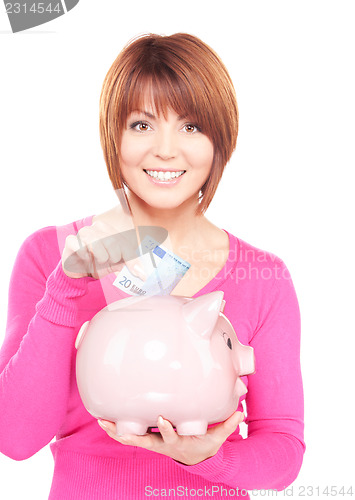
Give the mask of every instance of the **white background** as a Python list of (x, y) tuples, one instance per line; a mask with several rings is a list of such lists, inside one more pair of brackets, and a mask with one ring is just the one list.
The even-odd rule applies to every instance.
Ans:
[[(297, 498), (326, 496), (320, 492), (326, 487), (355, 487), (353, 450), (354, 336), (354, 179), (350, 172), (354, 169), (355, 102), (354, 53), (355, 43), (353, 1), (221, 1), (215, 3), (198, 1), (104, 1), (82, 0), (71, 12), (52, 22), (22, 33), (12, 34), (2, 6), (0, 17), (0, 49), (1, 65), (0, 88), (0, 142), (1, 278), (0, 341), (5, 331), (8, 282), (18, 248), (28, 235), (43, 226), (63, 224), (108, 209), (116, 203), (100, 148), (98, 126), (98, 102), (102, 82), (109, 67), (124, 44), (133, 37), (144, 32), (167, 34), (183, 31), (199, 36), (219, 53), (229, 70), (236, 87), (240, 111), (240, 131), (238, 146), (207, 215), (215, 223), (254, 245), (279, 255), (289, 267), (298, 294), (302, 315), (302, 365), (305, 389), (307, 450), (301, 472), (288, 495)], [(52, 459), (48, 447), (27, 461), (17, 463), (0, 454), (0, 499), (47, 499), (52, 473)]]

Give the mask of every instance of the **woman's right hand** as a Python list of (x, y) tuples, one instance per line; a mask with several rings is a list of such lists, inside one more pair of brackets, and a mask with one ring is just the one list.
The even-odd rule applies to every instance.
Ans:
[(138, 256), (138, 244), (136, 232), (134, 228), (129, 229), (119, 232), (116, 227), (103, 218), (97, 217), (91, 226), (86, 226), (80, 229), (76, 235), (69, 235), (66, 239), (65, 246), (62, 255), (62, 266), (66, 275), (72, 278), (78, 278), (88, 276), (99, 279), (108, 274), (119, 271), (126, 265), (133, 274), (144, 280), (147, 279)]

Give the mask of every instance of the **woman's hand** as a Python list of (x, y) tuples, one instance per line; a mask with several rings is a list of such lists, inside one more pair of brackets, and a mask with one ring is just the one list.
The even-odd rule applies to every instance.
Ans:
[(72, 278), (78, 278), (88, 276), (98, 279), (110, 273), (120, 271), (126, 263), (133, 274), (145, 280), (146, 276), (137, 256), (138, 255), (138, 243), (136, 231), (129, 219), (116, 211), (111, 211), (96, 217), (91, 225), (81, 228), (76, 235), (70, 235), (66, 238), (65, 247), (62, 254), (62, 263), (63, 269), (66, 275)]
[(115, 431), (116, 427), (114, 423), (104, 420), (99, 420), (98, 423), (107, 433), (112, 438), (124, 445), (138, 446), (170, 457), (173, 459), (186, 465), (194, 465), (215, 455), (221, 446), (226, 440), (237, 428), (244, 418), (243, 412), (235, 412), (225, 421), (215, 426), (208, 429), (206, 435), (190, 436), (182, 436), (177, 433), (169, 421), (159, 417), (157, 424), (160, 433), (151, 433), (141, 436), (131, 435), (117, 436)]

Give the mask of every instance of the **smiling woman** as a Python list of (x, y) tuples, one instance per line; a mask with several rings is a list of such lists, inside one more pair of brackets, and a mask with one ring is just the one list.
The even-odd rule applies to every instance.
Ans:
[[(210, 222), (205, 214), (236, 144), (238, 129), (238, 111), (234, 88), (225, 67), (213, 50), (195, 36), (180, 33), (171, 36), (147, 35), (131, 41), (118, 56), (105, 78), (100, 100), (100, 130), (102, 147), (112, 185), (116, 190), (125, 191), (135, 225), (161, 229), (169, 235), (174, 257), (188, 269), (170, 294), (190, 298), (221, 291), (225, 302), (223, 312), (233, 327), (241, 343), (254, 349), (257, 373), (244, 378), (249, 392), (239, 400), (239, 407), (226, 420), (208, 428), (204, 435), (180, 435), (165, 415), (156, 416), (159, 432), (149, 432), (145, 435), (116, 435), (114, 423), (95, 419), (86, 410), (79, 395), (75, 371), (75, 340), (82, 325), (111, 303), (128, 297), (127, 289), (114, 286), (117, 274), (136, 257), (137, 245), (127, 235), (135, 232), (126, 227), (128, 210), (121, 207), (59, 227), (46, 227), (29, 236), (21, 247), (11, 276), (7, 330), (0, 357), (0, 451), (17, 460), (27, 459), (56, 437), (51, 446), (55, 462), (50, 500), (144, 500), (147, 484), (162, 492), (167, 485), (175, 490), (182, 485), (189, 491), (215, 491), (214, 498), (223, 499), (225, 490), (284, 489), (298, 476), (304, 452), (302, 379), (300, 368), (300, 321), (297, 297), (286, 266), (280, 258), (254, 247)], [(248, 437), (243, 439), (238, 428), (243, 419), (243, 399), (247, 412)], [(193, 383), (186, 370), (184, 376), (196, 392), (200, 391), (200, 382)], [(171, 383), (166, 390), (176, 403), (176, 384)], [(151, 250), (163, 253), (150, 233)], [(178, 410), (189, 411), (189, 404), (180, 404)], [(177, 335), (176, 350), (184, 349)], [(142, 347), (136, 336), (134, 348)], [(74, 270), (65, 264), (75, 262)], [(207, 412), (202, 406), (201, 417)], [(212, 387), (219, 377), (213, 377)]]
[(124, 184), (128, 187), (130, 204), (139, 205), (141, 209), (147, 212), (156, 209), (172, 210), (183, 208), (180, 206), (190, 204), (194, 211), (198, 205), (198, 196), (201, 189), (209, 178), (213, 162), (214, 150), (213, 144), (209, 137), (201, 132), (200, 128), (170, 110), (160, 115), (154, 109), (149, 112), (143, 111), (134, 111), (128, 116), (127, 123), (121, 137), (120, 171)]
[(169, 111), (169, 119), (171, 123), (173, 110), (175, 122), (188, 133), (192, 130), (201, 132), (213, 143), (213, 159), (211, 171), (200, 188), (201, 203), (197, 206), (197, 213), (204, 213), (211, 202), (226, 165), (235, 149), (238, 132), (238, 110), (234, 87), (226, 68), (216, 53), (206, 44), (194, 36), (182, 32), (168, 37), (157, 35), (139, 37), (128, 44), (112, 65), (104, 81), (100, 103), (100, 129), (101, 141), (110, 178), (115, 189), (122, 188), (125, 183), (121, 169), (120, 145), (128, 120), (133, 116), (133, 122), (129, 126), (140, 127), (140, 132), (148, 132), (152, 128), (146, 118), (160, 119), (160, 125), (163, 125)]

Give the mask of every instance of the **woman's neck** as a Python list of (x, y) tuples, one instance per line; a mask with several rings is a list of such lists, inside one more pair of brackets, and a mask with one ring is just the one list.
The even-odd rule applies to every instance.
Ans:
[(165, 228), (168, 232), (171, 243), (174, 247), (178, 247), (191, 241), (198, 238), (204, 231), (206, 226), (210, 224), (204, 216), (196, 214), (197, 202), (193, 203), (186, 203), (173, 209), (158, 209), (146, 205), (139, 202), (133, 195), (128, 197), (131, 208), (135, 226), (159, 226)]

